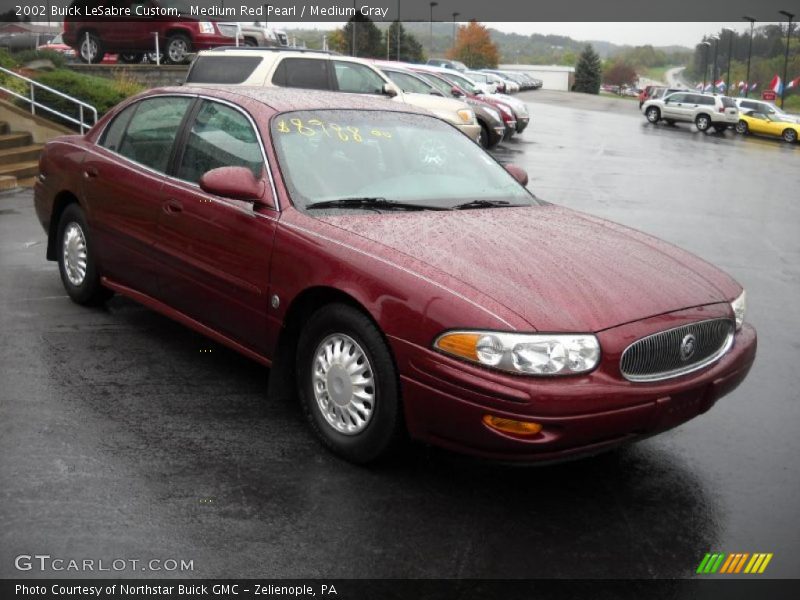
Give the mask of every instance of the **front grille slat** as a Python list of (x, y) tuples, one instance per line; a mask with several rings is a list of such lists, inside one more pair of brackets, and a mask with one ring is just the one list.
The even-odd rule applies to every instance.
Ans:
[[(620, 360), (620, 369), (623, 376), (630, 381), (656, 381), (680, 376), (700, 369), (714, 362), (726, 353), (733, 343), (734, 325), (731, 320), (721, 318), (692, 323), (660, 332), (635, 341), (624, 351)], [(694, 352), (688, 357), (682, 356), (682, 344), (689, 334), (694, 337)]]

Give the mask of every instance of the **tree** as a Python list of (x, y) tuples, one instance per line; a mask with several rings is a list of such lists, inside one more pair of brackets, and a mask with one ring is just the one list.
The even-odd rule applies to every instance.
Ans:
[(616, 60), (605, 67), (603, 77), (604, 83), (615, 86), (621, 86), (635, 83), (638, 78), (637, 72), (631, 65), (624, 61), (620, 60)]
[(574, 91), (592, 94), (599, 94), (601, 79), (601, 62), (600, 58), (593, 48), (591, 44), (587, 44), (578, 59), (575, 69), (575, 78)]
[[(397, 49), (398, 29), (400, 38), (400, 61), (416, 63), (421, 63), (425, 61), (423, 49), (416, 37), (406, 32), (406, 30), (399, 21), (394, 21), (388, 29), (386, 33), (388, 37), (389, 58), (393, 60), (398, 60), (397, 55)], [(387, 47), (386, 38), (384, 38), (384, 47)]]
[(329, 45), (331, 49), (346, 55), (353, 55), (353, 24), (356, 23), (356, 49), (355, 56), (363, 58), (385, 58), (385, 46), (382, 33), (369, 18), (357, 12), (354, 16), (350, 18), (343, 28), (334, 32), (329, 39)]
[(447, 58), (461, 61), (472, 69), (493, 68), (497, 66), (499, 59), (499, 53), (496, 45), (492, 40), (488, 28), (472, 20), (465, 26), (459, 26), (455, 46), (446, 53)]

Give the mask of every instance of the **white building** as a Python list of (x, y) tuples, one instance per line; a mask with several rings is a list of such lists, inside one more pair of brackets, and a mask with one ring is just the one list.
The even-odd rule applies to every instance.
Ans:
[(497, 69), (506, 70), (522, 71), (543, 82), (543, 89), (563, 91), (569, 91), (574, 81), (574, 67), (565, 66), (549, 65), (506, 64), (505, 64), (501, 64)]

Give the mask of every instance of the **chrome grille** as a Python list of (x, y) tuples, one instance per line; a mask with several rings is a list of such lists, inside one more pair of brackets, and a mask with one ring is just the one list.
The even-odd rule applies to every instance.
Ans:
[[(714, 362), (727, 352), (733, 343), (734, 323), (729, 319), (713, 319), (689, 324), (657, 333), (636, 341), (626, 348), (621, 357), (620, 368), (623, 376), (630, 381), (655, 381), (680, 376), (700, 369)], [(689, 346), (693, 347), (691, 354), (687, 356)]]

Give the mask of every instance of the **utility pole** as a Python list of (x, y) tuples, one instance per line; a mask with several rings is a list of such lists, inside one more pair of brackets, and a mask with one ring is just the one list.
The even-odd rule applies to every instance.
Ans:
[(792, 28), (792, 21), (795, 15), (786, 11), (781, 10), (779, 13), (787, 17), (788, 20), (784, 67), (783, 72), (783, 78), (781, 86), (781, 109), (784, 109), (784, 103), (787, 80), (786, 82), (790, 44), (790, 40)]
[(433, 1), (429, 3), (430, 7), (430, 33), (429, 52), (432, 56), (433, 52), (433, 10), (435, 6), (438, 6), (438, 2)]
[(751, 62), (752, 48), (754, 28), (754, 24), (756, 21), (756, 19), (749, 16), (742, 16), (743, 19), (750, 22), (751, 25), (750, 32), (748, 53), (747, 68), (746, 77), (745, 98), (749, 97), (750, 81), (750, 72)]

